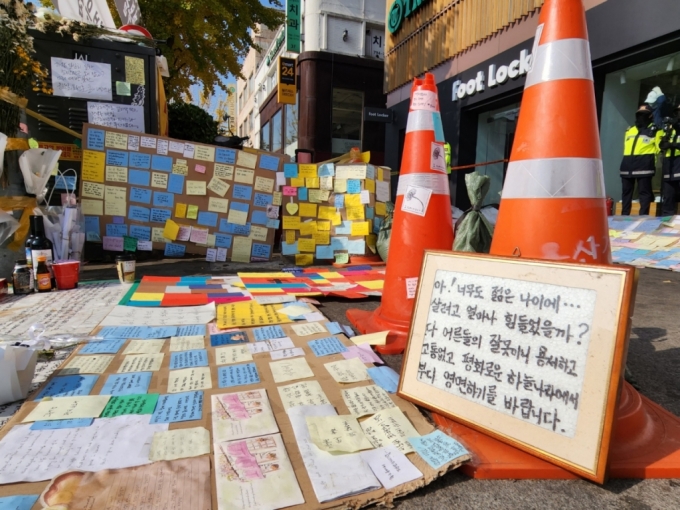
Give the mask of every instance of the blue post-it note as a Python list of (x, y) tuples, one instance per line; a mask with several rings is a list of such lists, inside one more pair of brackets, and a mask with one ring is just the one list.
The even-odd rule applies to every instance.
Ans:
[(287, 178), (297, 178), (298, 176), (298, 165), (293, 163), (288, 163), (284, 164), (284, 176)]
[(260, 380), (255, 363), (246, 363), (248, 364), (231, 365), (218, 368), (218, 383), (220, 388), (246, 385), (258, 383), (261, 381)]
[(164, 255), (168, 257), (183, 257), (185, 253), (186, 247), (182, 245), (174, 243), (166, 243), (165, 248)]
[(434, 469), (438, 469), (447, 463), (461, 456), (470, 453), (459, 442), (439, 430), (423, 436), (407, 438), (408, 441), (419, 455)]
[(197, 224), (204, 226), (217, 227), (218, 214), (215, 212), (200, 211), (198, 215)]
[(318, 166), (318, 175), (319, 177), (330, 176), (334, 176), (335, 174), (334, 164), (332, 163), (326, 163)]
[(308, 189), (305, 187), (300, 187), (302, 188), (298, 188), (298, 196), (299, 200), (305, 201), (308, 200)]
[(375, 167), (372, 165), (368, 164), (367, 166), (366, 164), (366, 178), (369, 179), (375, 179)]
[(128, 218), (131, 220), (141, 222), (149, 222), (150, 218), (150, 209), (145, 207), (135, 206), (129, 206)]
[(219, 234), (215, 234), (215, 247), (230, 248), (231, 246), (232, 241), (232, 237), (231, 235)]
[(125, 342), (125, 339), (109, 339), (111, 340), (92, 341), (83, 346), (77, 354), (113, 354), (117, 353)]
[(250, 186), (237, 184), (232, 187), (232, 195), (233, 199), (250, 200), (252, 195), (252, 187)]
[(331, 237), (331, 246), (334, 251), (338, 251), (347, 250), (349, 245), (349, 237)]
[(153, 205), (156, 207), (174, 207), (174, 197), (173, 193), (154, 191), (153, 196)]
[(113, 237), (122, 237), (127, 236), (127, 225), (123, 224), (124, 225), (116, 224), (106, 224), (106, 235)]
[(284, 240), (281, 247), (282, 251), (282, 255), (294, 255), (299, 253), (297, 240), (296, 242), (292, 244), (287, 244)]
[(188, 392), (164, 395), (160, 396), (155, 410), (151, 418), (150, 424), (159, 423), (170, 423), (186, 421), (198, 420), (202, 418), (202, 409), (204, 396), (203, 391)]
[(62, 420), (40, 421), (35, 422), (31, 425), (30, 430), (50, 430), (68, 428), (78, 428), (90, 426), (93, 422), (94, 418), (82, 418), (80, 419), (66, 419)]
[(75, 191), (77, 178), (76, 176), (58, 175), (55, 178), (54, 190), (60, 190)]
[(390, 393), (396, 393), (400, 377), (395, 371), (388, 367), (384, 366), (381, 367), (367, 368), (369, 374), (376, 384), (378, 385), (386, 391)]
[(381, 217), (374, 217), (373, 220), (373, 232), (377, 234), (380, 230), (381, 224), (382, 226), (383, 218)]
[(151, 154), (139, 153), (131, 152), (129, 156), (129, 166), (136, 168), (149, 169), (151, 161)]
[(256, 341), (261, 341), (278, 338), (282, 338), (287, 336), (281, 327), (277, 325), (273, 326), (266, 326), (252, 329), (252, 332)]
[(173, 336), (191, 336), (206, 335), (206, 326), (202, 324), (196, 324), (190, 325), (178, 326), (177, 334)]
[(234, 164), (236, 161), (236, 150), (232, 149), (221, 148), (217, 148), (215, 154), (215, 161), (218, 163)]
[[(15, 495), (0, 498), (0, 510), (31, 510), (38, 499), (40, 495)], [(89, 130), (90, 134), (93, 130)], [(102, 144), (103, 146), (103, 139)]]
[(104, 151), (105, 135), (103, 130), (89, 128), (88, 132), (87, 141), (87, 148), (90, 149)]
[(86, 232), (90, 232), (95, 233), (98, 235), (100, 234), (100, 224), (99, 217), (95, 216), (85, 216), (85, 226)]
[(261, 193), (255, 193), (254, 200), (254, 205), (257, 207), (265, 207), (272, 204), (273, 199), (273, 195), (269, 194)]
[(343, 208), (344, 206), (344, 195), (342, 194), (338, 194), (334, 195), (334, 207), (339, 208)]
[(365, 216), (367, 220), (373, 219), (374, 217), (374, 208), (372, 207), (366, 207), (365, 210)]
[(269, 220), (269, 219), (265, 211), (261, 210), (255, 210), (254, 208), (252, 215), (251, 221), (253, 224), (260, 225), (266, 225)]
[(252, 257), (260, 258), (265, 259), (269, 259), (271, 254), (271, 249), (269, 245), (261, 244), (257, 243), (253, 243), (252, 248), (252, 254), (251, 252)]
[(133, 185), (142, 186), (150, 186), (150, 171), (138, 170), (130, 169), (128, 172), (128, 183)]
[(342, 328), (338, 322), (330, 322), (326, 324), (325, 325), (325, 326), (330, 333), (333, 334), (343, 334), (344, 332)]
[(132, 187), (130, 189), (130, 201), (135, 202), (150, 204), (151, 200), (152, 194), (151, 190), (142, 188)]
[(130, 225), (130, 237), (140, 240), (144, 240), (149, 241), (151, 240), (151, 228), (137, 225)]
[(234, 331), (230, 332), (226, 332), (210, 336), (211, 347), (216, 347), (224, 345), (230, 345), (243, 343), (247, 343), (248, 339), (246, 333), (242, 331)]
[(151, 208), (150, 215), (150, 222), (164, 223), (171, 218), (172, 211), (169, 209), (155, 208)]
[(332, 245), (320, 246), (316, 246), (316, 251), (315, 255), (317, 259), (321, 260), (325, 260), (334, 259), (334, 251)]
[(351, 221), (343, 220), (342, 225), (336, 226), (335, 231), (336, 234), (343, 235), (351, 235)]
[(182, 194), (184, 187), (184, 176), (180, 174), (170, 174), (167, 189), (168, 192), (176, 194)]
[(104, 326), (96, 335), (106, 339), (116, 338), (131, 339), (148, 339), (167, 338), (173, 336), (178, 336), (178, 326)]
[(271, 155), (261, 154), (259, 162), (259, 168), (272, 171), (277, 171), (279, 163), (279, 158)]
[(70, 375), (66, 376), (58, 376), (51, 379), (36, 397), (36, 400), (46, 397), (59, 397), (89, 395), (98, 378), (98, 375)]
[(156, 155), (152, 155), (151, 168), (154, 170), (169, 172), (172, 170), (173, 158), (169, 156)]
[(361, 191), (361, 181), (357, 179), (348, 179), (347, 182), (347, 193), (350, 194), (359, 194)]
[(350, 240), (348, 243), (348, 247), (347, 249), (349, 254), (363, 255), (365, 252), (365, 240), (361, 239), (359, 240)]
[(350, 338), (356, 336), (355, 332), (353, 330), (350, 326), (344, 325), (342, 325), (342, 327), (344, 331), (346, 336)]
[(432, 112), (433, 120), (433, 124), (435, 135), (435, 141), (440, 142), (445, 142), (443, 127), (440, 112)]
[(117, 150), (107, 149), (106, 154), (106, 165), (115, 166), (119, 166), (128, 167), (128, 152), (122, 151)]
[(310, 341), (307, 343), (317, 357), (325, 356), (345, 352), (348, 350), (344, 344), (340, 340), (335, 337), (328, 337)]
[(143, 394), (147, 393), (153, 373), (151, 372), (132, 372), (134, 373), (116, 374), (110, 375), (99, 394), (104, 395), (112, 395), (117, 396), (124, 395)]
[(207, 351), (204, 349), (198, 349), (194, 350), (190, 350), (171, 353), (170, 369), (180, 369), (193, 367), (208, 366), (208, 362)]
[(267, 228), (278, 229), (280, 225), (280, 221), (279, 219), (275, 219), (269, 218), (266, 224), (266, 226)]

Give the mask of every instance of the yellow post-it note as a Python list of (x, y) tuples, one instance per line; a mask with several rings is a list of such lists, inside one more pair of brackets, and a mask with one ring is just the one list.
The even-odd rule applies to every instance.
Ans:
[(112, 166), (106, 166), (105, 169), (106, 181), (115, 182), (127, 183), (128, 179), (128, 170), (126, 167)]
[(368, 386), (363, 386), (342, 390), (342, 397), (350, 413), (357, 417), (374, 414), (382, 410), (397, 406), (386, 391), (377, 385), (370, 385)]
[(190, 368), (175, 370), (170, 370), (168, 378), (168, 393), (177, 393), (189, 391), (195, 391), (212, 388), (211, 374), (209, 367), (192, 367)]
[(321, 190), (323, 190), (332, 191), (333, 189), (333, 178), (334, 177), (330, 176), (319, 177), (319, 186)]
[(204, 349), (205, 347), (205, 337), (202, 335), (194, 335), (192, 336), (185, 336), (171, 337), (169, 351), (172, 352), (176, 352), (189, 350)]
[(256, 177), (255, 179), (254, 190), (259, 191), (266, 193), (272, 193), (275, 183), (274, 179), (264, 178), (266, 177)]
[(285, 359), (280, 361), (270, 362), (270, 366), (275, 384), (301, 379), (309, 378), (314, 376), (314, 374), (307, 362), (305, 358), (293, 358), (289, 359)]
[(362, 335), (351, 337), (350, 340), (356, 345), (366, 344), (371, 345), (385, 345), (389, 331), (381, 331), (383, 332), (378, 332)]
[(303, 252), (314, 253), (316, 248), (316, 243), (314, 239), (298, 238), (298, 251)]
[(215, 147), (197, 145), (195, 148), (194, 157), (196, 160), (212, 162), (215, 158)]
[(100, 374), (105, 372), (115, 356), (113, 355), (94, 355), (90, 356), (76, 356), (63, 368), (59, 370), (59, 375), (93, 374)]
[(358, 284), (362, 286), (373, 290), (377, 290), (382, 289), (384, 285), (384, 281), (382, 280), (373, 280), (369, 281), (357, 282)]
[(103, 216), (104, 207), (103, 209), (104, 202), (100, 200), (85, 199), (81, 199), (81, 207), (83, 215), (98, 216)]
[(315, 221), (306, 221), (300, 223), (300, 234), (301, 236), (308, 235), (312, 235), (317, 232), (317, 222)]
[(153, 437), (149, 454), (149, 458), (150, 462), (167, 461), (198, 456), (209, 454), (211, 444), (209, 431), (203, 427), (192, 427), (194, 428), (177, 429), (160, 432), (156, 432)]
[[(234, 238), (232, 245), (232, 251), (231, 260), (235, 262), (242, 262), (249, 263), (252, 249), (252, 239), (248, 238), (244, 238), (239, 236)], [(235, 221), (230, 221), (233, 223)]]
[(290, 318), (277, 312), (284, 306), (282, 304), (270, 305), (261, 305), (255, 301), (242, 302), (218, 305), (217, 310), (217, 328), (222, 329), (242, 327), (272, 325), (293, 322)]
[(319, 187), (319, 180), (318, 176), (313, 178), (306, 178), (305, 181), (306, 187), (312, 189), (314, 188), (318, 189)]
[(234, 177), (234, 182), (245, 184), (249, 184), (252, 185), (254, 181), (254, 174), (255, 176), (254, 170), (247, 169), (243, 168), (238, 168), (237, 166)]
[(121, 216), (125, 217), (127, 213), (126, 200), (127, 189), (125, 187), (113, 186), (105, 186), (105, 199), (104, 214), (111, 216)]
[(316, 178), (318, 175), (317, 168), (317, 164), (298, 164), (298, 178)]
[(125, 356), (123, 362), (116, 373), (142, 372), (147, 371), (156, 371), (160, 370), (164, 358), (164, 354), (160, 353), (158, 354), (149, 354), (129, 355)]
[(163, 236), (168, 239), (175, 241), (179, 232), (179, 225), (172, 220), (168, 219), (165, 224), (163, 232)]
[(82, 197), (85, 197), (99, 199), (104, 199), (105, 187), (103, 184), (88, 182), (83, 182), (82, 193)]
[(286, 230), (285, 233), (285, 242), (290, 245), (295, 243), (296, 234), (294, 230)]
[(304, 405), (324, 405), (330, 403), (319, 382), (315, 380), (311, 381), (307, 381), (299, 382), (284, 386), (277, 387), (283, 406), (286, 411), (293, 407)]
[(144, 59), (130, 56), (125, 56), (125, 81), (132, 84), (145, 85)]
[(345, 203), (345, 207), (348, 208), (356, 207), (360, 207), (362, 206), (361, 199), (361, 195), (359, 194), (347, 194), (349, 195), (345, 195), (344, 201)]
[(105, 168), (105, 153), (87, 150), (83, 150), (82, 157), (81, 177), (83, 181), (89, 181), (102, 183), (104, 182)]
[(346, 213), (347, 219), (351, 221), (364, 220), (365, 218), (365, 211), (363, 205), (358, 207), (350, 207), (346, 208)]
[(386, 212), (386, 204), (381, 202), (376, 202), (375, 205), (375, 215), (380, 216), (385, 216)]
[(163, 189), (167, 189), (168, 179), (169, 178), (167, 173), (157, 172), (152, 172), (151, 179), (151, 187), (159, 188)]
[(247, 344), (215, 348), (216, 362), (217, 365), (222, 365), (240, 363), (254, 360)]
[(186, 191), (187, 195), (206, 195), (206, 185), (205, 181), (188, 180), (186, 183)]
[(363, 362), (357, 358), (351, 358), (351, 359), (328, 363), (324, 364), (324, 366), (335, 380), (339, 383), (349, 383), (358, 382), (371, 379)]
[(295, 261), (296, 265), (301, 266), (308, 266), (313, 264), (314, 259), (314, 255), (312, 254), (296, 254), (295, 257)]
[[(248, 213), (244, 211), (237, 210), (232, 207), (229, 211), (227, 218), (227, 222), (239, 225), (246, 225), (247, 221)], [(232, 261), (233, 259), (233, 253), (232, 255)]]
[(404, 454), (410, 453), (414, 451), (407, 439), (410, 437), (420, 437), (420, 435), (400, 408), (393, 407), (379, 412), (361, 422), (361, 425), (367, 437), (374, 447), (379, 448), (392, 444), (398, 448)]
[(74, 396), (60, 397), (49, 400), (42, 400), (22, 422), (47, 421), (67, 419), (96, 418), (100, 416), (111, 397), (110, 395), (94, 395), (90, 396)]
[(369, 222), (364, 221), (362, 222), (353, 222), (351, 225), (351, 236), (366, 236), (370, 234), (369, 227)]
[(283, 205), (282, 204), (282, 192), (275, 191), (273, 194), (272, 205), (279, 206)]
[(312, 442), (319, 448), (328, 452), (339, 452), (350, 453), (373, 448), (373, 446), (364, 433), (355, 416), (345, 415), (337, 415), (333, 416), (307, 416), (306, 419), (308, 428)]
[(340, 179), (336, 178), (334, 184), (334, 191), (337, 193), (346, 193), (347, 191), (347, 179)]
[[(327, 193), (330, 193), (326, 191), (322, 191), (318, 189), (308, 189), (308, 198), (311, 203), (319, 204), (323, 202), (328, 199)], [(325, 200), (323, 199), (325, 195)]]
[(178, 218), (185, 218), (187, 213), (187, 204), (181, 203), (177, 203), (175, 207), (175, 216)]
[(282, 228), (285, 230), (300, 230), (300, 216), (283, 216), (282, 221)]
[(320, 231), (330, 231), (331, 229), (331, 225), (330, 221), (317, 221), (317, 230)]
[(375, 181), (372, 179), (366, 179), (364, 183), (364, 185), (365, 189), (371, 193), (375, 193)]
[(331, 224), (334, 226), (338, 226), (342, 224), (342, 220), (341, 215), (339, 212), (336, 212), (331, 218)]
[(335, 214), (336, 214), (336, 210), (334, 207), (324, 206), (319, 206), (318, 211), (318, 217), (319, 219), (332, 220)]
[(160, 339), (154, 339), (150, 340), (144, 339), (146, 340), (131, 340), (123, 352), (124, 355), (133, 354), (155, 354), (160, 353), (166, 340)]
[(175, 174), (187, 176), (188, 174), (188, 166), (183, 164), (175, 163), (172, 167), (172, 173)]
[(186, 216), (187, 219), (197, 219), (198, 214), (199, 210), (198, 206), (194, 205), (188, 205)]
[(230, 184), (214, 176), (207, 185), (207, 189), (220, 196), (224, 197), (230, 188)]
[(317, 232), (313, 234), (312, 235), (316, 245), (329, 245), (330, 243), (330, 232), (326, 231), (327, 232)]
[(106, 131), (105, 136), (105, 147), (127, 150), (128, 144), (128, 136), (127, 134), (110, 131)]
[(229, 165), (218, 163), (214, 164), (214, 171), (213, 176), (222, 179), (233, 180), (234, 174), (234, 165)]
[(383, 168), (379, 167), (377, 169), (377, 180), (379, 181), (383, 181), (384, 179), (384, 172)]
[(305, 179), (303, 178), (297, 177), (299, 178), (291, 178), (291, 186), (297, 188), (304, 187), (305, 185)]
[(291, 326), (291, 327), (297, 336), (306, 336), (318, 334), (325, 334), (329, 332), (318, 322), (310, 322), (308, 323), (295, 324)]
[(317, 217), (317, 205), (309, 203), (299, 203), (299, 215), (303, 217)]
[(229, 199), (224, 199), (213, 197), (209, 197), (208, 210), (210, 211), (220, 213), (227, 213), (228, 211)]
[(152, 242), (165, 243), (170, 242), (170, 240), (165, 238), (163, 235), (163, 229), (161, 228), (152, 227), (152, 233), (151, 238)]
[(257, 160), (257, 155), (253, 154), (243, 151), (239, 151), (238, 154), (236, 164), (248, 168), (255, 168)]

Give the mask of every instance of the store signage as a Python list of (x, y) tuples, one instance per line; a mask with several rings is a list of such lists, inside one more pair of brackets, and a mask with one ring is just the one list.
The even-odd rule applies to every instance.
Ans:
[(287, 43), (286, 48), (287, 51), (296, 53), (300, 53), (300, 47), (301, 15), (300, 11), (301, 7), (301, 0), (286, 0), (286, 6), (287, 18), (285, 30)]
[(391, 34), (393, 34), (398, 31), (405, 19), (417, 12), (422, 5), (429, 0), (394, 0), (389, 10), (388, 17), (388, 29)]
[(278, 81), (277, 102), (281, 104), (295, 104), (296, 102), (297, 85), (296, 78), (296, 58), (279, 57), (278, 72)]
[(285, 32), (281, 32), (277, 38), (272, 44), (272, 48), (267, 55), (266, 62), (266, 66), (270, 66), (272, 61), (280, 49), (284, 41), (286, 36)]
[(518, 59), (514, 60), (508, 65), (504, 65), (498, 66), (494, 64), (489, 65), (488, 72), (488, 79), (484, 71), (480, 70), (475, 78), (471, 79), (465, 83), (460, 80), (456, 80), (453, 84), (452, 91), (452, 101), (456, 101), (476, 94), (484, 91), (486, 87), (493, 88), (505, 84), (510, 79), (515, 79), (528, 73), (531, 68), (532, 56), (527, 50), (522, 50)]
[(363, 111), (364, 113), (364, 122), (374, 122), (389, 123), (393, 122), (393, 111), (389, 109), (377, 108), (365, 107)]

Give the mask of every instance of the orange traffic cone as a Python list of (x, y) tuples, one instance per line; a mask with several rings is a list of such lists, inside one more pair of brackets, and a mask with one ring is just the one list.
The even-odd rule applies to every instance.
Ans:
[[(611, 260), (600, 148), (584, 8), (581, 0), (546, 0), (541, 13), (534, 47), (532, 69), (527, 75), (517, 128), (491, 248), (491, 254), (566, 261), (609, 264)], [(609, 455), (609, 473), (613, 478), (680, 478), (680, 420), (637, 392), (632, 386), (623, 381)], [(575, 478), (574, 474), (439, 415), (433, 415), (435, 422), (443, 429), (459, 437), (474, 453), (474, 461), (462, 468), (465, 473), (478, 478)]]
[(453, 231), (448, 182), (444, 152), (444, 141), (440, 115), (437, 88), (432, 74), (427, 73), (423, 79), (414, 79), (401, 168), (390, 243), (390, 249), (381, 306), (373, 312), (353, 309), (347, 311), (347, 318), (362, 334), (390, 330), (386, 345), (376, 347), (382, 354), (400, 354), (405, 348), (413, 310), (415, 291), (425, 249), (451, 250), (453, 242)]

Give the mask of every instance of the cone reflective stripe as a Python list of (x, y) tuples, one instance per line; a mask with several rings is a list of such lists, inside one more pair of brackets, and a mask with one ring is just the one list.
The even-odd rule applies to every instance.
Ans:
[(348, 310), (347, 316), (352, 324), (362, 333), (390, 330), (386, 345), (376, 347), (381, 352), (387, 354), (398, 354), (404, 351), (413, 310), (414, 296), (413, 289), (419, 275), (425, 249), (451, 250), (453, 242), (453, 231), (444, 146), (444, 138), (434, 76), (428, 73), (422, 80), (415, 78), (412, 92), (392, 227), (389, 254), (381, 305), (374, 313), (360, 310)]
[(547, 0), (542, 10), (533, 50), (532, 66), (527, 75), (513, 147), (507, 171), (491, 249), (492, 254), (595, 263), (611, 263), (603, 174), (590, 55), (584, 12), (581, 0)]

